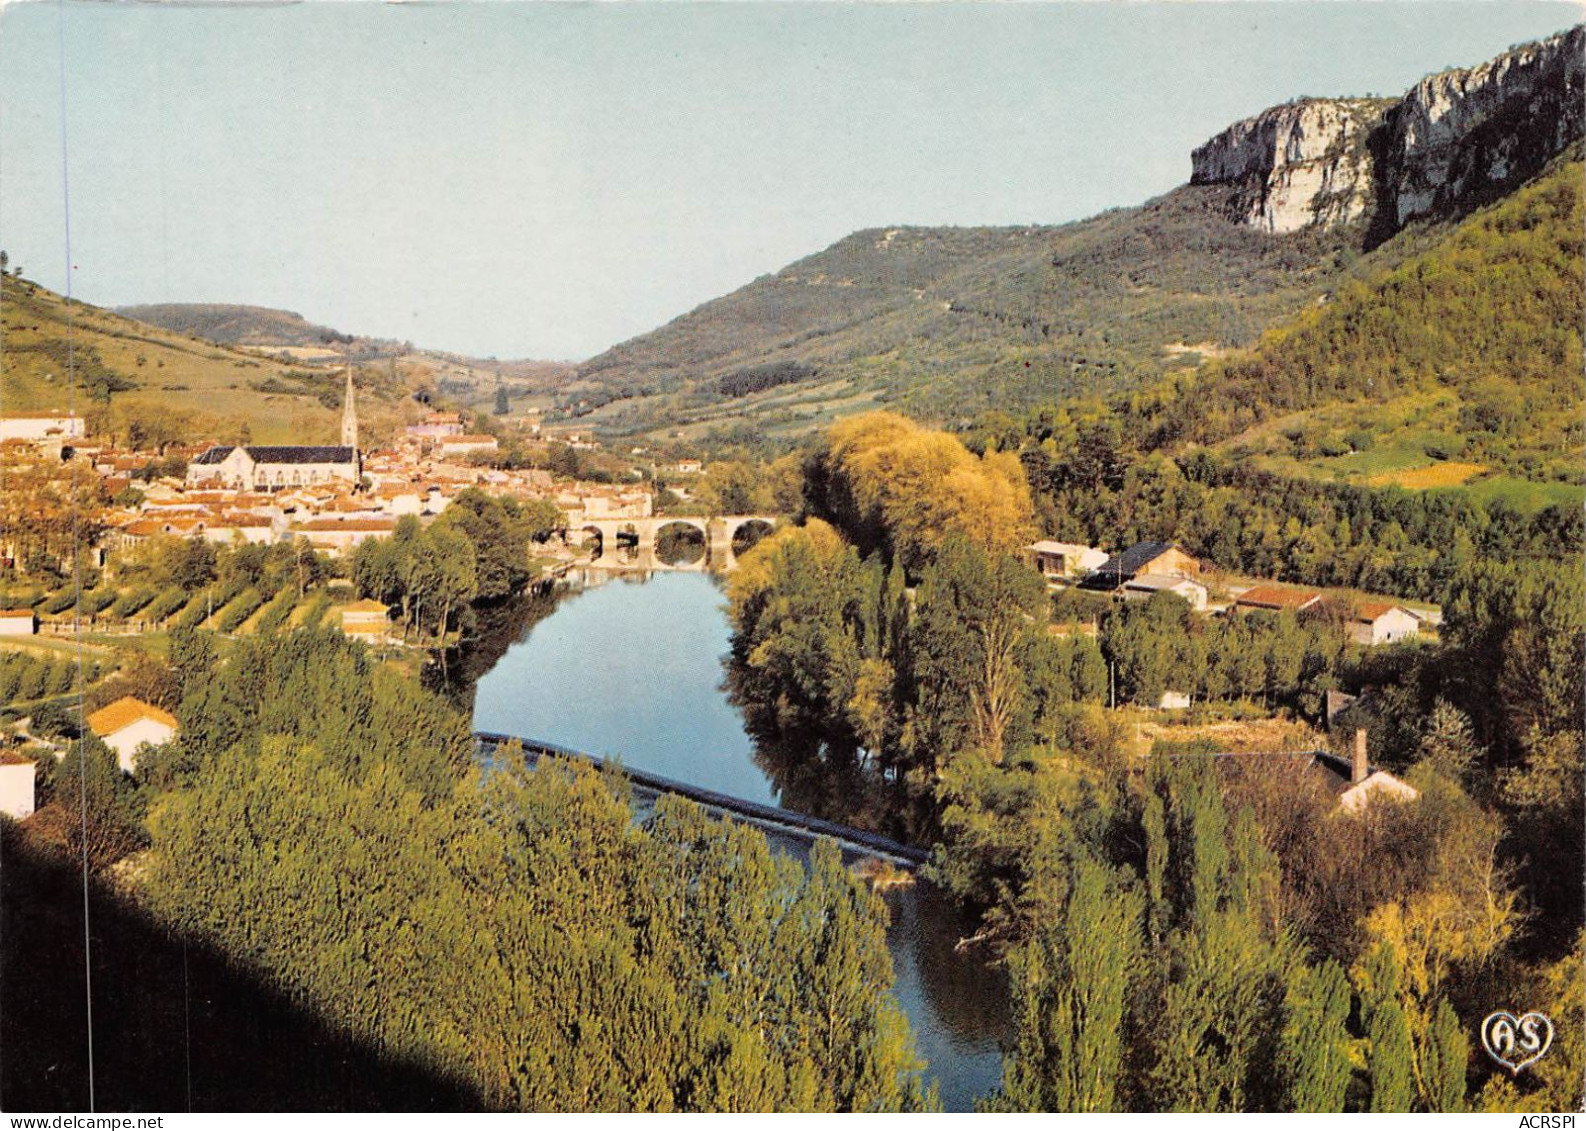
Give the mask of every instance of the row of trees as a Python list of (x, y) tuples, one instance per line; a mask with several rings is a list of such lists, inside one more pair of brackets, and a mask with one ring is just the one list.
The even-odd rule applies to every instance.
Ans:
[(499, 499), (472, 488), (461, 493), (440, 517), (425, 528), (415, 516), (403, 516), (389, 539), (363, 541), (350, 560), (353, 581), (363, 595), (401, 608), (403, 627), (441, 639), (454, 625), (454, 615), (475, 600), (498, 601), (517, 592), (531, 579), (528, 554), (531, 540), (543, 540), (563, 522), (555, 505), (540, 499), (525, 504), (513, 499)]
[[(1383, 806), (1368, 820), (1328, 818), (1289, 767), (1233, 778), (1211, 759), (1154, 760), (1148, 780), (1136, 786), (1094, 780), (1062, 790), (1064, 811), (1040, 814), (1059, 831), (1026, 841), (1021, 891), (1024, 935), (1011, 954), (1019, 1030), (994, 1107), (1018, 1110), (1371, 1110), (1560, 1109), (1578, 1104), (1583, 1056), (1581, 954), (1533, 972), (1518, 966), (1505, 948), (1518, 919), (1514, 894), (1497, 875), (1474, 866), (1492, 853), (1496, 826), (1429, 766), (1415, 775), (1424, 792), (1418, 806)], [(1567, 1019), (1534, 1091), (1524, 1095), (1501, 1076), (1470, 1078), (1470, 1033), (1476, 1020), (1517, 994)], [(1321, 929), (1347, 908), (1315, 907), (1312, 919), (1294, 914), (1310, 900), (1356, 895), (1331, 885), (1361, 882), (1373, 902), (1343, 935)], [(1343, 849), (1325, 886), (1303, 887), (1301, 869)]]
[(652, 822), (636, 824), (621, 781), (572, 764), (546, 762), (532, 770), (507, 751), (486, 771), (472, 766), (465, 719), (333, 632), (242, 641), (226, 666), (191, 687), (181, 704), (182, 736), (147, 778), (153, 790), (148, 897), (166, 923), (205, 938), (272, 978), (338, 1028), (473, 1088), (486, 1106), (538, 1110), (899, 1110), (928, 1105), (907, 1025), (892, 995), (883, 906), (847, 874), (833, 845), (818, 845), (807, 869), (769, 849), (761, 833), (708, 818), (691, 803), (664, 802)]

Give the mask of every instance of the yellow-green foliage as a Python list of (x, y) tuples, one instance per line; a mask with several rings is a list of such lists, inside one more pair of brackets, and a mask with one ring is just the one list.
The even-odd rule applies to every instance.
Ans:
[(476, 1089), (488, 1106), (540, 1110), (898, 1110), (926, 1104), (908, 1026), (893, 996), (883, 904), (848, 875), (833, 844), (817, 844), (807, 868), (771, 849), (759, 831), (708, 818), (691, 803), (663, 801), (651, 823), (637, 825), (620, 782), (585, 766), (547, 761), (531, 771), (509, 750), (487, 774), (468, 764), (465, 720), (441, 701), (371, 663), (360, 647), (324, 631), (245, 639), (226, 667), (183, 704), (184, 732), (167, 768), (184, 785), (162, 796), (151, 817), (150, 896), (165, 921), (211, 940), (234, 958), (266, 974), (338, 1028)]
[[(1405, 427), (1442, 428), (1445, 436), (1427, 435), (1422, 445), (1430, 457), (1463, 455), (1536, 473), (1548, 457), (1567, 456), (1578, 465), (1581, 439), (1577, 407), (1583, 359), (1581, 331), (1583, 234), (1582, 164), (1568, 161), (1502, 202), (1475, 215), (1398, 267), (1352, 283), (1287, 327), (1269, 332), (1249, 356), (1210, 364), (1169, 410), (1167, 434), (1219, 441), (1274, 415), (1353, 402), (1380, 405), (1409, 394), (1443, 389), (1448, 399), (1446, 410), (1405, 422)], [(1323, 424), (1310, 445), (1328, 449), (1344, 437), (1326, 437)], [(1375, 439), (1378, 446), (1393, 441), (1392, 431)]]
[(1033, 530), (1033, 514), (1028, 485), (1017, 457), (1010, 453), (990, 452), (979, 458), (952, 435), (922, 427), (897, 414), (881, 412), (846, 419), (831, 426), (824, 455), (824, 474), (815, 482), (816, 510), (835, 521), (865, 554), (880, 547), (913, 575), (926, 565), (950, 535), (957, 533), (989, 553), (1009, 553), (1026, 542)]

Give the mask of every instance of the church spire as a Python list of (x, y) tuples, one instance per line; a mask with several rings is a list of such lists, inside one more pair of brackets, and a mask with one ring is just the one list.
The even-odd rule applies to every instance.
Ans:
[(341, 445), (356, 450), (358, 446), (358, 425), (354, 397), (352, 369), (350, 363), (346, 368), (346, 386), (344, 398), (344, 408), (341, 427)]

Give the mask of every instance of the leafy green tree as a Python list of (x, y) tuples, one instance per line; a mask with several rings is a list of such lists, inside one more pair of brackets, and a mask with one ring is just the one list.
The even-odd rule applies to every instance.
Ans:
[(1438, 1112), (1466, 1111), (1467, 1072), (1470, 1049), (1470, 1042), (1458, 1017), (1446, 999), (1439, 1002), (1433, 1017), (1427, 1041), (1422, 1051), (1422, 1074), (1427, 1110)]
[(1398, 997), (1402, 970), (1392, 947), (1383, 942), (1367, 955), (1357, 977), (1367, 1038), (1367, 1065), (1371, 1086), (1370, 1110), (1374, 1112), (1409, 1112), (1413, 1096), (1413, 1050), (1409, 1023)]
[(1298, 966), (1291, 973), (1284, 1001), (1284, 1023), (1280, 1039), (1279, 1065), (1286, 1092), (1284, 1109), (1297, 1112), (1343, 1112), (1351, 1077), (1350, 1050), (1351, 1039), (1347, 1026), (1352, 1004), (1350, 987), (1342, 969), (1330, 960), (1316, 967)]
[(1015, 955), (1013, 970), (1019, 1025), (1017, 1043), (1005, 1064), (1001, 1102), (1012, 1109), (1032, 1111), (1122, 1111), (1126, 1054), (1126, 1013), (1133, 982), (1140, 975), (1144, 900), (1132, 884), (1099, 861), (1083, 858), (1077, 860), (1063, 921), (1041, 931)]
[(1046, 606), (1044, 587), (1038, 576), (1011, 557), (993, 557), (964, 537), (949, 538), (924, 576), (918, 593), (917, 614), (911, 639), (922, 737), (926, 748), (916, 752), (927, 765), (940, 756), (971, 750), (996, 763), (1026, 738), (1035, 704), (1023, 671), (1023, 661), (1040, 638)]

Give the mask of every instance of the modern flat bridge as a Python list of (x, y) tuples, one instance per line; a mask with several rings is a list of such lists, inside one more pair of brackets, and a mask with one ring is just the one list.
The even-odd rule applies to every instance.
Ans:
[[(650, 801), (662, 794), (681, 796), (699, 804), (711, 814), (737, 820), (765, 830), (810, 843), (821, 836), (833, 839), (845, 852), (871, 856), (912, 871), (928, 859), (929, 851), (862, 830), (760, 803), (751, 802), (616, 763), (615, 767), (633, 785), (636, 794)], [(608, 764), (606, 759), (548, 742), (489, 732), (474, 732), (478, 752), (494, 756), (510, 744), (518, 744), (530, 765), (547, 755), (582, 761), (604, 769)]]

